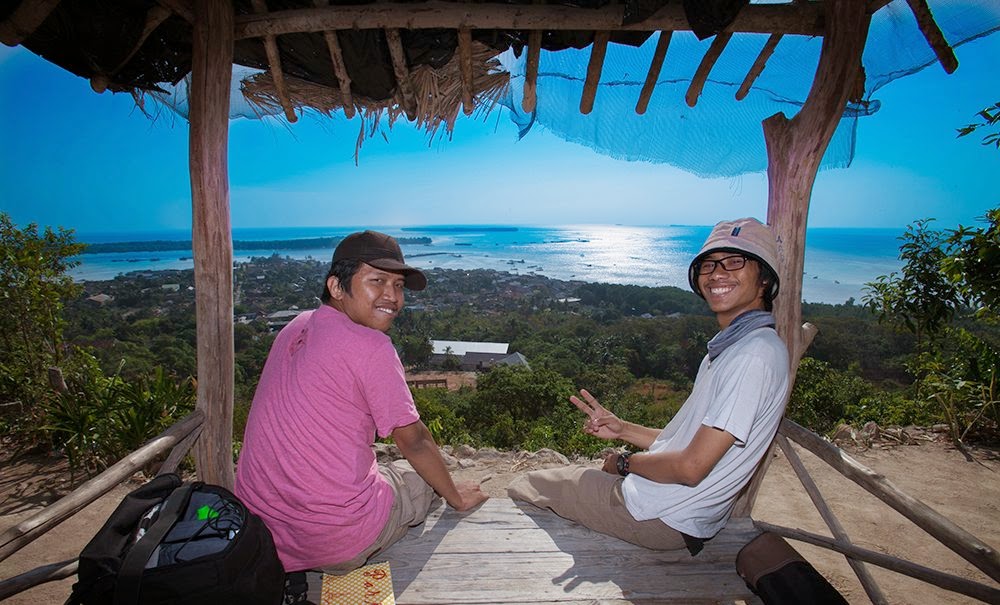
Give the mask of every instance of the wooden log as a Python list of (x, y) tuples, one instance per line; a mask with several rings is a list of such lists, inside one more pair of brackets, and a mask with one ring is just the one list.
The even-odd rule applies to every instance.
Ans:
[(176, 472), (177, 468), (194, 445), (202, 430), (201, 424), (199, 425), (186, 436), (183, 440), (173, 447), (170, 453), (160, 467), (157, 474), (172, 473)]
[(702, 59), (693, 77), (690, 85), (685, 97), (686, 102), (689, 107), (694, 107), (706, 83), (712, 69), (724, 50), (732, 36), (732, 32), (724, 31), (716, 34), (708, 50)]
[(416, 117), (416, 99), (410, 79), (410, 73), (401, 40), (399, 30), (394, 28), (385, 29), (386, 39), (390, 52), (393, 69), (397, 82), (402, 108), (410, 121), (414, 121)]
[(1000, 554), (991, 546), (983, 542), (922, 502), (904, 493), (883, 476), (863, 466), (843, 451), (792, 421), (784, 419), (779, 430), (786, 436), (824, 461), (847, 478), (851, 480), (923, 529), (943, 544), (981, 570), (994, 580), (1000, 581)]
[(937, 57), (939, 62), (948, 74), (954, 73), (958, 66), (958, 62), (953, 50), (947, 41), (932, 14), (926, 0), (906, 0), (917, 22), (918, 27)]
[(767, 41), (755, 60), (748, 73), (737, 92), (735, 98), (738, 100), (745, 98), (753, 84), (760, 75), (764, 69), (768, 60), (771, 56), (782, 37), (782, 34), (772, 34)]
[[(762, 483), (771, 462), (775, 444), (773, 440), (766, 453), (761, 460), (751, 480), (738, 498), (732, 514), (735, 517), (749, 517), (752, 513), (753, 506)], [(802, 356), (819, 331), (813, 324), (807, 322), (801, 326), (802, 335), (800, 339), (801, 350), (791, 353), (793, 367), (797, 367)], [(784, 403), (786, 407), (791, 394), (791, 387)], [(794, 373), (792, 379), (794, 383)]]
[[(265, 35), (262, 39), (268, 60), (270, 73), (278, 99), (284, 111), (287, 120), (291, 123), (297, 122), (297, 117), (289, 96), (287, 86), (285, 82), (277, 40), (275, 35)], [(265, 0), (252, 0), (252, 5), (255, 12), (263, 14), (268, 12)]]
[(659, 33), (657, 44), (635, 109), (636, 113), (640, 115), (645, 113), (659, 77), (672, 36), (672, 32), (668, 31), (664, 31)]
[(199, 426), (204, 421), (204, 414), (196, 410), (141, 447), (113, 465), (94, 478), (82, 484), (70, 494), (0, 534), (0, 562), (21, 548), (108, 492), (146, 465), (171, 448)]
[[(826, 502), (820, 491), (786, 437), (778, 433), (776, 440), (813, 503), (833, 534), (836, 540), (842, 543), (851, 543), (846, 531)], [(882, 592), (874, 578), (862, 562), (848, 555), (847, 560), (873, 605), (887, 605), (888, 601)]]
[[(355, 114), (353, 95), (351, 89), (352, 81), (347, 70), (337, 32), (333, 31), (324, 31), (323, 33), (340, 91), (345, 115), (348, 119), (352, 119)], [(321, 7), (329, 5), (328, 0), (314, 0), (315, 6)]]
[(234, 42), (232, 4), (226, 0), (201, 0), (195, 3), (192, 68), (189, 102), (189, 147), (193, 216), (193, 243), (197, 328), (197, 406), (205, 415), (205, 425), (195, 451), (200, 480), (232, 489), (234, 482), (232, 451), (232, 427), (234, 388), (233, 294), (232, 251), (227, 154), (230, 94)]
[(22, 0), (4, 20), (0, 21), (0, 42), (8, 46), (17, 46), (30, 36), (60, 4), (60, 0)]
[(168, 8), (189, 23), (194, 23), (194, 13), (192, 4), (192, 0), (157, 0), (157, 3), (164, 7)]
[(598, 87), (608, 44), (610, 37), (610, 33), (606, 31), (595, 32), (580, 105), (580, 112), (585, 115), (589, 114), (592, 110)]
[(987, 603), (1000, 603), (1000, 590), (980, 583), (943, 572), (888, 555), (841, 542), (803, 530), (784, 527), (756, 520), (755, 524), (760, 530), (777, 534), (783, 537), (807, 543), (838, 552), (847, 556), (899, 573), (909, 576), (939, 587), (975, 598)]
[[(623, 24), (624, 4), (612, 4), (595, 10), (553, 5), (458, 4), (442, 0), (430, 0), (424, 3), (411, 4), (392, 2), (276, 11), (263, 15), (251, 14), (236, 16), (235, 36), (237, 40), (292, 33), (347, 29), (417, 29), (444, 28), (548, 30), (627, 31), (691, 31), (681, 3), (668, 4), (640, 23)], [(734, 33), (778, 33), (818, 36), (823, 34), (824, 3), (810, 2), (802, 6), (787, 4), (752, 4), (745, 6), (727, 30)]]
[(115, 75), (130, 61), (157, 27), (173, 14), (172, 10), (166, 7), (159, 5), (153, 5), (147, 12), (144, 28), (139, 37), (133, 45), (132, 49), (127, 54), (112, 71), (110, 75)]
[(830, 0), (825, 2), (827, 31), (823, 38), (820, 59), (810, 92), (800, 111), (790, 120), (780, 113), (765, 120), (763, 126), (769, 162), (767, 171), (769, 183), (767, 221), (775, 231), (778, 240), (781, 287), (774, 308), (778, 331), (791, 352), (800, 350), (801, 300), (806, 226), (812, 189), (821, 160), (839, 123), (857, 74), (871, 18), (865, 0)]
[(4, 600), (31, 588), (44, 583), (61, 580), (72, 576), (77, 573), (78, 565), (78, 559), (73, 559), (51, 564), (44, 565), (0, 582), (0, 601)]
[(526, 72), (523, 90), (522, 111), (529, 113), (534, 112), (537, 104), (537, 79), (540, 60), (541, 45), (543, 32), (540, 30), (533, 30), (529, 33), (528, 52), (526, 60)]
[(460, 65), (463, 111), (467, 116), (472, 114), (474, 109), (473, 100), (473, 79), (472, 56), (472, 44), (471, 29), (464, 27), (458, 29), (458, 45)]

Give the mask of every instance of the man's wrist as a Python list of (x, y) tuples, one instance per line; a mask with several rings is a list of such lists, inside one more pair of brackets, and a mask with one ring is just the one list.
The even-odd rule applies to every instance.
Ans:
[(630, 460), (631, 452), (619, 453), (616, 463), (617, 473), (624, 478), (630, 474)]

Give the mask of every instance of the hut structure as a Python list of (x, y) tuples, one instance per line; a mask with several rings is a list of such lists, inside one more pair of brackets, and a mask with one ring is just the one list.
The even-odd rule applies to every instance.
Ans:
[[(381, 119), (405, 119), (431, 130), (455, 125), (456, 115), (501, 102), (530, 123), (556, 124), (551, 112), (561, 115), (556, 132), (614, 154), (671, 161), (696, 172), (721, 174), (734, 169), (725, 162), (743, 142), (730, 134), (726, 146), (714, 144), (723, 120), (768, 97), (770, 75), (801, 95), (774, 92), (760, 120), (769, 186), (767, 220), (779, 235), (781, 272), (787, 277), (775, 306), (779, 332), (788, 346), (794, 370), (815, 330), (800, 321), (806, 223), (814, 178), (841, 123), (871, 109), (867, 95), (896, 75), (919, 69), (933, 56), (949, 74), (958, 67), (954, 46), (1000, 28), (996, 1), (900, 0), (794, 0), (786, 2), (639, 0), (435, 0), (360, 2), (345, 0), (1, 0), (0, 42), (24, 47), (90, 82), (94, 90), (161, 95), (189, 119), (197, 325), (198, 404), (194, 413), (70, 495), (0, 536), (1, 560), (88, 504), (155, 458), (169, 452), (163, 467), (171, 470), (193, 448), (200, 480), (233, 486), (232, 419), (234, 387), (232, 250), (227, 162), (228, 120), (238, 110), (231, 100), (235, 73), (254, 114), (280, 113), (294, 122), (304, 110), (364, 116), (369, 125)], [(833, 538), (774, 526), (762, 528), (844, 553), (873, 603), (888, 602), (866, 568), (870, 562), (987, 602), (1000, 603), (1000, 554), (809, 432), (785, 420), (777, 438), (829, 526)], [(765, 463), (747, 491), (713, 559), (663, 560), (650, 553), (622, 552), (616, 564), (605, 541), (598, 552), (572, 551), (580, 568), (616, 565), (639, 584), (597, 583), (604, 592), (587, 592), (588, 582), (555, 596), (519, 575), (527, 559), (536, 579), (548, 569), (530, 539), (489, 552), (488, 540), (474, 539), (448, 564), (443, 538), (401, 542), (407, 560), (422, 563), (407, 569), (398, 602), (728, 602), (753, 599), (731, 568), (735, 551), (762, 527), (749, 517)], [(789, 439), (812, 452), (907, 517), (995, 581), (988, 586), (853, 545), (801, 466)], [(0, 599), (75, 572), (75, 560), (50, 564), (0, 583)], [(434, 592), (477, 547), (480, 551), (462, 591)], [(700, 103), (718, 103), (696, 134), (673, 129)], [(503, 527), (503, 516), (517, 511), (486, 507), (477, 513), (477, 527)], [(462, 522), (443, 513), (423, 535), (445, 528), (460, 537)], [(638, 138), (608, 139), (617, 119), (631, 120)], [(812, 48), (811, 60), (781, 59), (786, 48)], [(698, 161), (677, 159), (701, 135), (710, 141), (697, 148)], [(495, 57), (509, 48), (517, 62), (513, 70)], [(680, 49), (689, 48), (690, 67), (682, 63)], [(629, 150), (641, 140), (645, 151)]]

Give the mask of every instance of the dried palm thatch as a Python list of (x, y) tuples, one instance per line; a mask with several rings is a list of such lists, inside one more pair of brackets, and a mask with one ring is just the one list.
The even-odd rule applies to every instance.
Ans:
[[(460, 55), (456, 52), (444, 66), (436, 69), (426, 65), (416, 66), (409, 74), (409, 83), (413, 90), (416, 101), (414, 123), (432, 138), (443, 125), (449, 134), (453, 131), (463, 100)], [(472, 94), (477, 112), (488, 114), (508, 93), (510, 74), (500, 66), (496, 50), (474, 41), (472, 47)], [(406, 117), (400, 86), (396, 86), (392, 97), (385, 99), (372, 99), (360, 96), (353, 96), (354, 107), (361, 116), (362, 121), (355, 152), (356, 162), (362, 142), (376, 133), (383, 118), (388, 118), (390, 128), (400, 116)], [(290, 102), (299, 111), (311, 109), (328, 116), (344, 107), (340, 89), (286, 76), (285, 84)], [(242, 92), (249, 104), (262, 115), (282, 113), (282, 107), (270, 72), (264, 72), (242, 82)]]

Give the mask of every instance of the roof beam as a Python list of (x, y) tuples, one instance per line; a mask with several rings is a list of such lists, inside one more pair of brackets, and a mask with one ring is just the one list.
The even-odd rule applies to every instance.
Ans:
[(916, 20), (920, 30), (936, 55), (940, 64), (949, 75), (958, 68), (958, 62), (953, 50), (934, 19), (926, 0), (906, 0)]
[(416, 110), (417, 104), (414, 91), (410, 79), (410, 72), (403, 47), (399, 30), (394, 28), (390, 28), (385, 31), (385, 37), (390, 53), (394, 73), (397, 83), (403, 109), (408, 119), (412, 121), (416, 119)]
[(466, 115), (472, 115), (474, 109), (473, 96), (473, 77), (472, 54), (472, 45), (471, 30), (467, 28), (460, 28), (458, 32), (458, 46), (459, 52), (463, 110)]
[(535, 111), (537, 100), (537, 79), (539, 67), (542, 38), (543, 31), (539, 30), (533, 30), (529, 33), (528, 46), (528, 51), (526, 61), (526, 70), (523, 88), (522, 111), (529, 113)]
[[(291, 123), (297, 122), (297, 117), (290, 99), (285, 81), (280, 55), (275, 35), (268, 34), (263, 37), (263, 41), (272, 79), (278, 99), (284, 111), (287, 120)], [(252, 0), (253, 10), (263, 14), (267, 12), (265, 0)]]
[[(418, 29), (441, 28), (552, 30), (650, 31), (691, 31), (681, 3), (669, 3), (641, 23), (623, 24), (624, 5), (611, 5), (597, 9), (582, 9), (566, 6), (532, 5), (470, 4), (431, 0), (425, 3), (408, 4), (391, 2), (361, 5), (344, 5), (276, 11), (264, 14), (238, 15), (235, 19), (235, 38), (239, 40), (274, 35), (348, 29)], [(733, 33), (778, 33), (817, 36), (823, 35), (823, 2), (809, 2), (797, 4), (752, 4), (745, 7), (726, 30)]]
[(716, 34), (708, 50), (702, 59), (691, 82), (685, 98), (688, 106), (694, 108), (701, 93), (707, 81), (711, 71), (714, 66), (732, 37), (732, 33), (728, 31), (723, 31)]
[(12, 47), (20, 44), (36, 30), (59, 4), (61, 0), (23, 0), (10, 14), (7, 18), (0, 22), (0, 42)]
[(768, 39), (755, 61), (737, 92), (735, 98), (741, 100), (746, 97), (753, 84), (763, 71), (767, 61), (771, 56), (782, 37), (782, 34), (772, 34)]
[(595, 33), (582, 96), (580, 107), (580, 112), (585, 115), (591, 113), (593, 107), (610, 37), (610, 33), (606, 31), (599, 31)]
[(638, 115), (643, 115), (646, 111), (653, 92), (656, 86), (662, 68), (672, 35), (670, 31), (660, 32), (656, 48), (642, 89), (635, 110)]
[[(351, 87), (352, 82), (346, 67), (338, 34), (334, 31), (324, 31), (323, 35), (326, 43), (342, 98), (343, 107), (346, 118), (351, 119), (356, 115)], [(328, 6), (328, 0), (314, 0), (315, 5), (319, 7)]]

